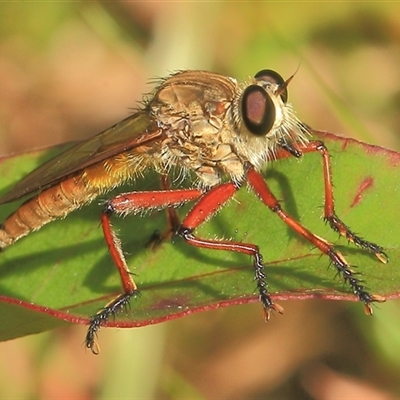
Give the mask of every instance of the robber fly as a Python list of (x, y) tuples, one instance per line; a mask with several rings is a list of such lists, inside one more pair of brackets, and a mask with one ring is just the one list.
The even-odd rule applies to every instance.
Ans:
[[(101, 224), (111, 257), (120, 275), (123, 288), (122, 292), (91, 317), (85, 341), (86, 347), (98, 354), (98, 348), (95, 338), (99, 329), (112, 316), (126, 306), (138, 290), (127, 264), (119, 241), (111, 226), (110, 216), (136, 214), (148, 209), (166, 208), (172, 233), (181, 237), (189, 244), (196, 247), (243, 253), (252, 256), (258, 293), (265, 312), (265, 319), (269, 320), (271, 311), (283, 312), (283, 308), (272, 301), (267, 285), (262, 256), (257, 245), (229, 240), (204, 239), (195, 235), (196, 228), (212, 216), (231, 199), (244, 183), (248, 183), (260, 200), (289, 226), (327, 256), (353, 292), (364, 305), (367, 314), (372, 314), (371, 303), (384, 301), (383, 297), (368, 293), (353, 272), (345, 258), (328, 242), (308, 230), (284, 211), (261, 174), (268, 161), (289, 155), (299, 158), (305, 153), (318, 152), (322, 158), (325, 191), (324, 218), (332, 229), (358, 246), (375, 254), (380, 261), (385, 263), (388, 259), (382, 248), (355, 235), (336, 215), (332, 190), (331, 170), (328, 151), (322, 142), (311, 140), (308, 130), (296, 117), (288, 100), (287, 88), (292, 76), (285, 81), (279, 74), (271, 70), (262, 70), (246, 83), (238, 83), (235, 79), (210, 72), (189, 70), (178, 72), (162, 80), (154, 91), (145, 97), (144, 104), (136, 113), (88, 140), (78, 144), (44, 164), (26, 176), (9, 192), (0, 198), (0, 205), (24, 197), (29, 197), (0, 227), (0, 248), (4, 249), (23, 237), (56, 219), (63, 218), (106, 192), (127, 182), (132, 182), (150, 168), (160, 174), (161, 190), (123, 193), (107, 201), (101, 214)], [(171, 188), (169, 178), (172, 168), (180, 170), (181, 174), (197, 177), (191, 188)], [(193, 207), (181, 221), (174, 208), (187, 202), (194, 202)]]

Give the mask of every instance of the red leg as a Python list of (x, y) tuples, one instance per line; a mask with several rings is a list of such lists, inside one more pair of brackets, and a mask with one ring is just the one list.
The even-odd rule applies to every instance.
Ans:
[[(168, 207), (166, 208), (167, 218), (167, 222), (168, 226), (166, 231), (163, 236), (166, 238), (164, 239), (170, 239), (172, 235), (178, 227), (180, 224), (180, 219), (176, 210), (176, 208)], [(168, 176), (164, 175), (161, 178), (161, 185), (163, 190), (172, 191), (171, 186), (169, 181)]]
[(336, 214), (334, 205), (333, 188), (330, 158), (329, 153), (322, 141), (310, 141), (309, 143), (302, 145), (297, 145), (296, 149), (287, 144), (282, 145), (283, 151), (287, 154), (282, 154), (281, 152), (277, 151), (277, 158), (284, 157), (289, 153), (299, 158), (303, 153), (319, 152), (322, 158), (324, 182), (325, 199), (324, 208), (324, 219), (329, 225), (331, 229), (343, 236), (348, 240), (358, 246), (373, 253), (381, 262), (385, 263), (388, 261), (388, 257), (384, 252), (382, 247), (366, 240), (354, 234), (346, 224), (342, 222), (340, 218)]
[(101, 222), (105, 239), (109, 249), (110, 254), (119, 272), (124, 292), (112, 300), (102, 309), (91, 318), (85, 342), (87, 348), (91, 349), (96, 355), (99, 351), (95, 337), (102, 324), (106, 322), (111, 315), (115, 315), (119, 310), (127, 306), (131, 298), (138, 293), (137, 288), (123, 254), (120, 242), (112, 229), (110, 218), (112, 214), (126, 215), (139, 213), (141, 211), (149, 209), (160, 209), (170, 207), (176, 207), (200, 197), (204, 193), (196, 189), (187, 189), (183, 190), (144, 192), (135, 192), (122, 194), (110, 200), (106, 204), (101, 217)]
[(217, 212), (234, 194), (238, 188), (232, 183), (227, 183), (214, 187), (208, 192), (204, 194), (186, 216), (177, 232), (187, 243), (197, 247), (237, 252), (252, 256), (255, 270), (255, 278), (259, 292), (259, 298), (264, 307), (265, 315), (265, 319), (269, 321), (270, 315), (270, 311), (273, 310), (283, 313), (283, 308), (277, 304), (273, 303), (268, 292), (262, 256), (257, 245), (232, 241), (228, 240), (208, 240), (199, 238), (193, 235), (193, 231), (201, 224)]
[[(370, 304), (375, 301), (385, 301), (382, 296), (372, 295), (365, 291), (358, 278), (355, 277), (349, 265), (341, 253), (337, 252), (332, 244), (312, 233), (286, 213), (282, 209), (278, 201), (269, 188), (261, 174), (250, 168), (248, 172), (248, 178), (251, 185), (262, 201), (274, 212), (289, 226), (295, 231), (306, 239), (321, 251), (329, 257), (339, 273), (343, 276), (344, 280), (350, 284), (353, 292), (365, 306), (365, 310), (367, 314), (372, 314), (372, 309)], [(327, 189), (328, 194), (327, 209), (333, 211), (333, 199), (331, 193)], [(331, 190), (331, 183), (327, 185)]]
[[(180, 225), (180, 219), (178, 214), (176, 208), (172, 207), (166, 207), (165, 210), (167, 218), (167, 227), (161, 234), (158, 230), (154, 232), (152, 236), (151, 236), (147, 245), (148, 248), (153, 249), (161, 245), (164, 241), (172, 239), (172, 237)], [(169, 179), (167, 175), (161, 175), (161, 186), (162, 190), (166, 191), (170, 191), (172, 190)]]

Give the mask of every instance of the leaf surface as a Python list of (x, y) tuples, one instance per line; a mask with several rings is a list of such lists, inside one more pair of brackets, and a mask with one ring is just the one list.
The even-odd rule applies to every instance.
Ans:
[[(300, 159), (288, 158), (271, 162), (265, 173), (266, 180), (286, 211), (316, 234), (334, 243), (362, 278), (371, 292), (392, 298), (398, 297), (400, 284), (399, 253), (400, 233), (397, 224), (400, 200), (400, 153), (315, 131), (316, 138), (323, 140), (330, 151), (337, 213), (357, 234), (384, 247), (391, 261), (383, 265), (373, 256), (339, 238), (322, 220), (323, 190), (322, 162), (319, 154), (308, 154)], [(101, 203), (109, 194), (60, 221), (56, 221), (31, 234), (5, 250), (0, 257), (0, 341), (54, 328), (67, 323), (87, 323), (89, 318), (121, 291), (119, 276), (108, 254), (100, 225)], [(146, 325), (209, 309), (254, 301), (258, 298), (255, 285), (251, 258), (237, 253), (193, 248), (178, 237), (154, 250), (145, 247), (155, 230), (162, 231), (166, 225), (165, 213), (161, 211), (113, 220), (141, 295), (131, 301), (131, 306), (107, 325), (129, 327)], [(329, 264), (329, 260), (289, 228), (244, 187), (220, 212), (197, 230), (196, 235), (205, 238), (227, 238), (259, 245), (264, 258), (270, 291), (275, 300), (317, 298), (345, 300), (355, 299)], [(25, 174), (56, 153), (59, 149), (4, 158), (0, 161), (1, 188), (3, 193)], [(144, 178), (121, 190), (158, 190), (158, 178), (150, 173)], [(17, 202), (0, 207), (0, 217), (3, 221), (17, 206)], [(184, 216), (190, 206), (179, 208), (180, 215)]]

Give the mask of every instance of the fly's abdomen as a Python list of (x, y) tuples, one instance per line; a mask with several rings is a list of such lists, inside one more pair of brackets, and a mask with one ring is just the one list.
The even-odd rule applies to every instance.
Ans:
[(31, 232), (39, 229), (46, 224), (56, 219), (64, 218), (71, 212), (92, 201), (99, 193), (99, 189), (95, 187), (90, 188), (85, 184), (83, 179), (80, 176), (67, 179), (33, 197), (20, 206), (17, 211), (10, 215), (0, 227), (0, 248), (5, 248)]

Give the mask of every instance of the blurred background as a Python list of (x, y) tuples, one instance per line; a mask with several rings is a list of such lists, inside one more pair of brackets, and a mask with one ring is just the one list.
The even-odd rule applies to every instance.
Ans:
[[(369, 2), (123, 2), (9, 2), (0, 4), (0, 153), (5, 155), (89, 137), (130, 114), (143, 94), (151, 90), (150, 80), (180, 69), (204, 69), (244, 79), (265, 68), (274, 69), (286, 78), (296, 73), (289, 87), (289, 97), (300, 119), (314, 128), (399, 150), (400, 72), (400, 7), (399, 3)], [(103, 329), (101, 333), (102, 354), (95, 358), (82, 345), (86, 327), (75, 326), (0, 344), (3, 362), (0, 366), (0, 398), (49, 398), (102, 399), (116, 398), (193, 399), (388, 399), (400, 396), (400, 321), (399, 302), (392, 301), (380, 306), (373, 318), (365, 318), (360, 305), (323, 301), (285, 302), (285, 317), (275, 317), (267, 326), (263, 321), (261, 305), (253, 304), (206, 312), (155, 326), (127, 330)]]

